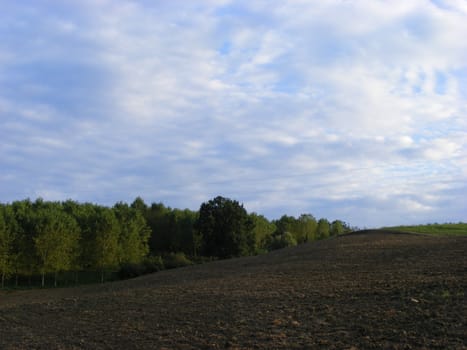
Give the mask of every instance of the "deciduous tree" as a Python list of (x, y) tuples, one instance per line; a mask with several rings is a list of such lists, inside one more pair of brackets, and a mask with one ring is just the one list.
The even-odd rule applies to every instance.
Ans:
[(331, 224), (331, 235), (339, 235), (344, 233), (345, 231), (344, 224), (342, 221), (338, 220), (334, 220)]
[(293, 233), (296, 239), (299, 244), (314, 240), (316, 239), (317, 227), (318, 225), (316, 220), (313, 215), (309, 214), (302, 214), (296, 221), (293, 227)]
[(4, 205), (0, 205), (0, 264), (1, 284), (1, 288), (4, 288), (5, 280), (13, 271), (14, 269), (15, 256), (14, 247), (15, 234), (14, 230), (13, 221), (14, 220), (13, 213), (10, 207)]
[(328, 220), (323, 218), (320, 218), (318, 222), (317, 233), (318, 239), (322, 239), (326, 238), (330, 236), (330, 225)]
[(209, 201), (204, 203), (200, 207), (197, 228), (203, 239), (203, 251), (206, 256), (216, 256), (221, 258), (225, 258), (253, 254), (255, 246), (254, 228), (254, 224), (244, 207), (237, 201), (219, 196)]
[(276, 230), (276, 225), (270, 222), (267, 218), (262, 215), (258, 215), (257, 213), (250, 213), (250, 217), (254, 224), (254, 230), (253, 230), (255, 238), (255, 248), (257, 252), (262, 250), (267, 249), (267, 243), (269, 239)]
[(126, 264), (140, 264), (149, 251), (148, 241), (150, 234), (150, 228), (148, 227), (144, 218), (140, 212), (124, 203), (117, 203), (114, 207), (114, 211), (120, 228), (119, 247), (119, 262)]
[(39, 270), (42, 276), (42, 286), (45, 286), (45, 273), (54, 273), (55, 276), (54, 281), (55, 287), (57, 284), (57, 273), (71, 268), (77, 252), (79, 236), (79, 228), (74, 218), (64, 212), (57, 204), (48, 208), (46, 207), (37, 210), (36, 226), (34, 236), (34, 241), (36, 252), (39, 259)]
[(105, 273), (108, 269), (114, 268), (118, 265), (119, 249), (119, 243), (120, 229), (116, 218), (113, 211), (111, 209), (99, 206), (95, 212), (95, 221), (93, 243), (93, 252), (91, 260), (93, 262), (93, 266), (101, 271), (101, 281), (103, 284)]

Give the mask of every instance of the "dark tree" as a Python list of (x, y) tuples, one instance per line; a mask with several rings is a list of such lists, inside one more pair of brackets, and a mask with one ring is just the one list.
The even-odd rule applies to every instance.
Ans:
[(14, 230), (15, 228), (15, 221), (13, 212), (11, 208), (0, 204), (0, 266), (1, 284), (1, 288), (3, 288), (5, 283), (5, 279), (14, 271), (14, 264), (16, 256), (14, 249), (15, 238), (16, 238)]
[(155, 255), (169, 251), (170, 239), (170, 233), (169, 222), (168, 217), (172, 209), (166, 207), (163, 203), (152, 203), (151, 207), (147, 209), (146, 219), (147, 223), (151, 230), (151, 235), (149, 241), (149, 245), (151, 254)]
[(296, 223), (296, 221), (295, 217), (291, 216), (283, 215), (279, 220), (275, 220), (274, 223), (276, 227), (276, 231), (275, 234), (277, 235), (281, 235), (286, 233), (287, 232), (291, 233), (293, 230)]
[(148, 207), (144, 201), (141, 197), (138, 197), (132, 202), (131, 207), (141, 213), (144, 217), (147, 215)]
[(201, 205), (197, 225), (198, 231), (202, 237), (204, 255), (209, 256), (216, 256), (220, 258), (226, 258), (253, 254), (255, 249), (254, 223), (243, 206), (236, 201), (219, 196)]

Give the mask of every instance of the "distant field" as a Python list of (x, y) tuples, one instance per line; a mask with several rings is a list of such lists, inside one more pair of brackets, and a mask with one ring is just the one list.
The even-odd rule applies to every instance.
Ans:
[(430, 224), (426, 225), (406, 226), (386, 227), (385, 229), (397, 231), (411, 232), (418, 233), (428, 234), (443, 235), (467, 235), (467, 223), (459, 223), (453, 224)]

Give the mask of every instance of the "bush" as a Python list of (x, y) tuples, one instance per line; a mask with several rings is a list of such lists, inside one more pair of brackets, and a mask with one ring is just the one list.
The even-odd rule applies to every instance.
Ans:
[(267, 248), (270, 250), (274, 250), (298, 245), (296, 240), (292, 234), (288, 232), (285, 232), (285, 233), (277, 235), (271, 236), (268, 241), (267, 244)]
[(186, 257), (184, 253), (171, 253), (165, 256), (164, 257), (164, 264), (165, 268), (169, 269), (174, 268), (182, 267), (186, 266), (193, 265), (192, 261)]
[(164, 269), (163, 259), (159, 256), (149, 256), (140, 264), (132, 264), (128, 263), (121, 266), (117, 276), (121, 279), (127, 279), (137, 277), (142, 275), (156, 272)]
[(169, 253), (162, 258), (161, 256), (150, 256), (146, 257), (142, 264), (123, 264), (118, 272), (118, 277), (121, 279), (127, 279), (137, 277), (146, 274), (157, 272), (165, 269), (169, 269), (187, 266), (195, 264), (191, 260), (186, 257), (184, 253)]
[(127, 279), (137, 277), (147, 273), (144, 265), (138, 264), (133, 264), (127, 263), (129, 264), (123, 264), (120, 268), (118, 275), (120, 279)]
[(219, 259), (219, 258), (211, 256), (210, 257), (202, 256), (198, 256), (194, 257), (190, 257), (191, 262), (194, 264), (202, 264), (211, 262), (220, 260)]
[(164, 263), (163, 260), (161, 256), (147, 256), (143, 262), (147, 272), (145, 273), (151, 273), (160, 271), (165, 269)]

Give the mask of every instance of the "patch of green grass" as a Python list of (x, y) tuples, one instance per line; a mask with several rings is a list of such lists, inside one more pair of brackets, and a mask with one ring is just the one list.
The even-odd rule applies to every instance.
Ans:
[(426, 234), (443, 235), (467, 235), (467, 223), (451, 223), (439, 224), (435, 223), (435, 224), (420, 225), (410, 226), (403, 226), (387, 227), (383, 229), (405, 232), (410, 232)]

